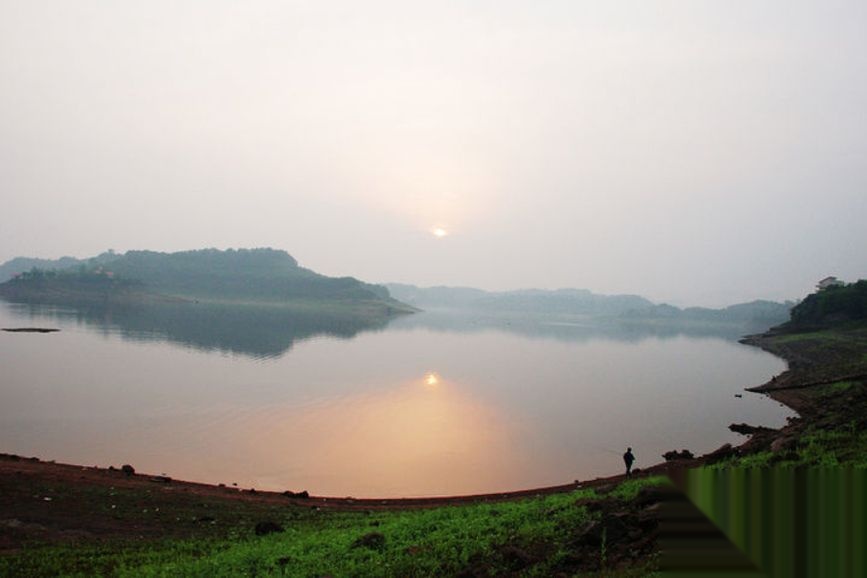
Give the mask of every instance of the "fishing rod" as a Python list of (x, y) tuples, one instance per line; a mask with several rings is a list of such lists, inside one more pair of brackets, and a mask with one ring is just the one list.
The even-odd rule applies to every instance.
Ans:
[(611, 449), (598, 446), (593, 446), (593, 449), (598, 451), (602, 451), (613, 455), (622, 456), (622, 452), (614, 450)]

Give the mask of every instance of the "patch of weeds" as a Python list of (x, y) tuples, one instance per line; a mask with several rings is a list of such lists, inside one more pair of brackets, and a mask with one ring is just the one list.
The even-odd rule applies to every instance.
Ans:
[(827, 397), (837, 395), (852, 389), (857, 383), (853, 381), (839, 381), (823, 386), (822, 391), (822, 396)]
[(773, 339), (777, 343), (790, 343), (806, 341), (815, 341), (818, 343), (825, 341), (832, 341), (841, 338), (835, 332), (829, 331), (810, 331), (812, 332), (795, 333), (777, 336)]
[(733, 457), (718, 463), (707, 466), (710, 469), (722, 470), (734, 467), (743, 468), (748, 468), (765, 467), (771, 465), (775, 456), (774, 452), (770, 451), (765, 451), (738, 457)]
[(801, 438), (797, 450), (800, 457), (800, 463), (804, 465), (825, 466), (853, 465), (859, 467), (867, 466), (867, 432), (860, 431), (855, 422), (851, 422), (835, 430), (826, 430), (814, 429), (810, 430)]
[(603, 569), (607, 568), (607, 530), (603, 528), (602, 534), (602, 538), (600, 548), (600, 564)]
[(667, 485), (671, 483), (666, 476), (653, 476), (651, 477), (630, 479), (621, 483), (607, 495), (625, 501), (630, 501), (636, 497), (642, 488), (654, 486)]

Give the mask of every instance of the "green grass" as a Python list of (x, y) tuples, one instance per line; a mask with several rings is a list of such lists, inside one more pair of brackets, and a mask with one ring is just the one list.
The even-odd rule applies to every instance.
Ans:
[(802, 393), (803, 396), (817, 400), (817, 402), (835, 402), (835, 397), (841, 394), (849, 393), (860, 386), (859, 382), (850, 380), (843, 380), (834, 382), (810, 387), (805, 389)]
[[(20, 556), (0, 558), (0, 576), (200, 576), (210, 578), (224, 576), (413, 576), (451, 575), (478, 565), (495, 575), (518, 572), (527, 576), (548, 576), (557, 571), (558, 565), (569, 556), (570, 542), (580, 527), (592, 518), (583, 502), (598, 496), (592, 489), (507, 502), (393, 511), (321, 512), (299, 516), (288, 507), (286, 517), (274, 519), (285, 527), (285, 531), (257, 538), (246, 525), (227, 537), (82, 546), (49, 546), (26, 549)], [(664, 477), (626, 481), (607, 495), (624, 500), (633, 499), (642, 487), (664, 483)], [(646, 570), (636, 568), (605, 576), (643, 576)], [(356, 544), (360, 538), (375, 533), (381, 535), (366, 546)], [(516, 549), (530, 556), (532, 563), (516, 561), (513, 553)]]
[(778, 344), (803, 344), (809, 347), (829, 348), (840, 349), (848, 355), (854, 357), (851, 361), (861, 358), (867, 359), (860, 350), (856, 356), (853, 347), (857, 350), (867, 345), (867, 323), (859, 321), (836, 326), (832, 328), (780, 334), (773, 336), (772, 342)]
[(833, 429), (810, 428), (800, 437), (797, 444), (791, 451), (777, 453), (766, 451), (726, 460), (708, 467), (714, 469), (764, 467), (778, 464), (785, 467), (826, 467), (849, 466), (857, 468), (867, 468), (867, 432), (861, 430), (852, 422)]
[(806, 465), (823, 466), (830, 466), (849, 465), (860, 468), (867, 467), (867, 432), (859, 431), (854, 422), (833, 430), (825, 430), (813, 429), (807, 432), (801, 439), (797, 449), (800, 458), (800, 462)]
[(712, 465), (707, 467), (714, 469), (727, 469), (731, 467), (750, 468), (770, 466), (773, 463), (774, 453), (770, 451), (764, 451)]
[(622, 482), (607, 495), (620, 500), (627, 501), (634, 499), (638, 494), (642, 488), (650, 486), (664, 485), (670, 483), (667, 477), (660, 476), (645, 478), (635, 478)]
[(842, 337), (832, 330), (823, 330), (821, 331), (813, 331), (801, 333), (796, 333), (777, 336), (774, 337), (774, 342), (779, 343), (789, 343), (807, 341), (836, 341)]
[(822, 396), (833, 396), (848, 391), (857, 385), (855, 381), (844, 380), (825, 385), (822, 389)]

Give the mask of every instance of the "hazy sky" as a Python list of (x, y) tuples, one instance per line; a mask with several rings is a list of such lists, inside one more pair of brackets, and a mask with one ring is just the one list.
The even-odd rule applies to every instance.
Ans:
[[(301, 2), (0, 0), (0, 262), (15, 256), (88, 256), (107, 250), (272, 246), (289, 250), (303, 265), (331, 275), (353, 275), (368, 281), (466, 285), (490, 289), (579, 287), (605, 293), (630, 292), (680, 304), (720, 305), (753, 298), (799, 298), (826, 274), (850, 280), (867, 276), (867, 3), (824, 1), (559, 1)], [(431, 233), (436, 226), (450, 233), (440, 239)]]

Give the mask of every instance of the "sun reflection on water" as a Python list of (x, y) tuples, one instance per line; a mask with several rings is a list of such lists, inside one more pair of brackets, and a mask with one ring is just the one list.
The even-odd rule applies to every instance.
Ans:
[(301, 488), (320, 495), (352, 495), (356, 497), (445, 495), (481, 492), (485, 489), (519, 487), (522, 473), (534, 470), (519, 456), (514, 455), (520, 444), (514, 433), (514, 424), (504, 418), (496, 408), (458, 388), (451, 388), (449, 382), (436, 373), (430, 372), (410, 383), (395, 386), (375, 395), (350, 396), (322, 406), (268, 408), (268, 420), (258, 414), (256, 427), (242, 428), (244, 435), (227, 440), (226, 452), (242, 457), (241, 470), (255, 471), (253, 464), (268, 464), (268, 473), (248, 482), (258, 488)]

